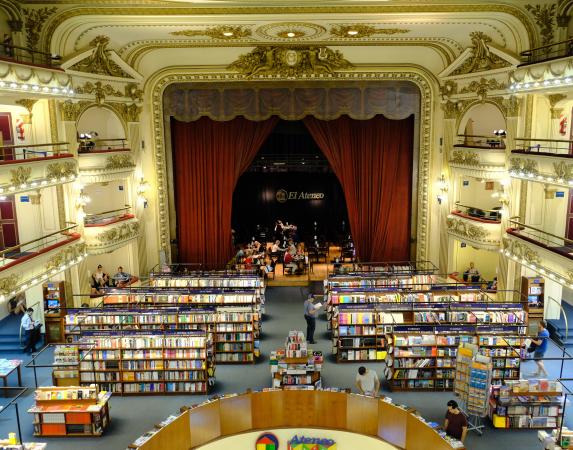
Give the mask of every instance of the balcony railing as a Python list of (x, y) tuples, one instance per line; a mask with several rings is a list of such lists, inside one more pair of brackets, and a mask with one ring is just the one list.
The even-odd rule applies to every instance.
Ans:
[(44, 159), (61, 155), (71, 155), (64, 146), (66, 146), (70, 143), (64, 142), (58, 142), (56, 143), (37, 144), (27, 145), (10, 145), (0, 147), (0, 164), (4, 164), (22, 160)]
[(486, 149), (505, 149), (504, 137), (498, 136), (472, 135), (462, 134), (457, 136), (456, 143), (454, 147), (477, 148)]
[(78, 153), (82, 154), (91, 153), (100, 153), (116, 151), (126, 151), (130, 149), (126, 147), (127, 138), (115, 138), (113, 139), (96, 139), (98, 140), (91, 139), (81, 140), (78, 149)]
[(61, 57), (29, 48), (18, 46), (6, 43), (0, 44), (0, 60), (4, 60), (13, 61), (18, 63), (29, 64), (53, 68), (59, 68)]
[(517, 153), (547, 155), (557, 155), (567, 157), (573, 157), (573, 140), (540, 139), (536, 138), (516, 138), (516, 149), (512, 150), (512, 153)]
[(525, 224), (521, 222), (519, 217), (513, 217), (509, 219), (510, 227), (507, 231), (508, 233), (521, 238), (535, 244), (543, 247), (550, 251), (559, 254), (568, 258), (573, 259), (573, 240), (547, 232), (542, 230)]
[(452, 214), (478, 221), (488, 223), (500, 223), (501, 219), (501, 206), (490, 210), (460, 204), (459, 202), (455, 202), (455, 209), (451, 212)]
[(126, 220), (135, 217), (130, 213), (131, 205), (125, 205), (124, 207), (95, 214), (86, 214), (84, 221), (84, 227), (95, 227), (107, 225), (124, 220)]
[(70, 224), (70, 226), (41, 237), (0, 251), (0, 271), (4, 270), (16, 264), (40, 254), (44, 253), (69, 241), (79, 238), (79, 235), (73, 231), (77, 228), (77, 224)]
[(567, 40), (534, 48), (520, 53), (520, 55), (522, 62), (520, 66), (537, 63), (569, 56), (573, 56), (573, 38), (566, 39)]

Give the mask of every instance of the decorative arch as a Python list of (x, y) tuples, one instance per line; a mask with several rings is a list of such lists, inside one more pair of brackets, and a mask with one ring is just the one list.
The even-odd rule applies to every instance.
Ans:
[(503, 99), (499, 98), (487, 98), (484, 100), (476, 99), (472, 100), (467, 103), (464, 103), (463, 108), (458, 115), (458, 119), (456, 123), (456, 128), (458, 135), (462, 131), (460, 128), (464, 122), (471, 110), (477, 107), (485, 104), (489, 104), (494, 106), (500, 113), (504, 121), (504, 127), (506, 123), (506, 109), (503, 103)]
[[(427, 260), (429, 249), (428, 229), (430, 222), (429, 187), (433, 136), (432, 137), (431, 115), (439, 88), (436, 80), (422, 69), (415, 67), (374, 67), (371, 72), (359, 71), (344, 74), (344, 81), (354, 80), (358, 82), (391, 80), (396, 81), (409, 81), (415, 84), (420, 92), (419, 146), (418, 160), (413, 162), (417, 169), (417, 211), (413, 212), (412, 222), (417, 224), (416, 231), (416, 260)], [(166, 146), (165, 145), (167, 125), (164, 118), (163, 97), (166, 88), (174, 83), (195, 82), (200, 83), (217, 82), (250, 81), (244, 77), (233, 72), (207, 73), (191, 73), (186, 67), (164, 69), (148, 80), (145, 91), (150, 98), (148, 103), (152, 106), (152, 125), (154, 145), (153, 161), (156, 168), (157, 200), (157, 220), (159, 247), (170, 261), (170, 250), (169, 193), (167, 178)], [(275, 79), (271, 81), (261, 80), (261, 83), (272, 83), (276, 81), (308, 84), (310, 80)], [(330, 81), (335, 85), (337, 78)]]
[(12, 1), (8, 0), (0, 0), (0, 10), (6, 12), (11, 20), (22, 22), (23, 19), (20, 7)]
[(95, 110), (96, 109), (104, 109), (113, 115), (118, 121), (122, 128), (124, 136), (128, 136), (128, 129), (127, 124), (121, 114), (112, 104), (108, 104), (104, 103), (102, 104), (90, 103), (79, 110), (76, 120), (76, 127), (78, 126), (81, 119), (85, 114), (86, 112)]

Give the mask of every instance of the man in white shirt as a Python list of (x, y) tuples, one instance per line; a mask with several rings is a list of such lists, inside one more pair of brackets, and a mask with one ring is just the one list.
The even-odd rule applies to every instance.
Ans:
[(24, 331), (26, 346), (23, 351), (26, 353), (31, 353), (35, 352), (35, 334), (34, 332), (35, 328), (35, 324), (32, 318), (32, 315), (34, 311), (32, 308), (28, 308), (21, 320), (21, 327)]
[(358, 370), (358, 373), (356, 377), (356, 386), (361, 394), (366, 395), (373, 396), (377, 396), (380, 388), (380, 382), (376, 372), (365, 367), (361, 366)]

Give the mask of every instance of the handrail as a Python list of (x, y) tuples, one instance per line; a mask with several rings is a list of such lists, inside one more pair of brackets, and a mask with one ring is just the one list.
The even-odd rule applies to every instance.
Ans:
[[(126, 142), (129, 138), (118, 138), (102, 139), (84, 138), (80, 138), (79, 141), (78, 153), (86, 153), (102, 151), (108, 151), (121, 150), (126, 149)], [(117, 144), (114, 142), (119, 142)], [(104, 145), (103, 143), (108, 143)]]
[(6, 58), (16, 61), (14, 62), (24, 63), (39, 64), (46, 65), (50, 67), (58, 67), (59, 65), (58, 61), (62, 58), (55, 56), (49, 53), (43, 52), (32, 48), (19, 46), (6, 42), (0, 44), (1, 53), (0, 54), (0, 58)]
[(5, 145), (0, 145), (1, 148), (7, 149), (28, 148), (45, 147), (50, 146), (54, 146), (69, 145), (69, 142), (54, 142), (56, 143), (35, 144), (27, 144)]
[(487, 210), (489, 209), (480, 208), (473, 206), (464, 205), (458, 202), (455, 202), (455, 206), (458, 207), (469, 208), (485, 212), (498, 213), (501, 211), (495, 209)]
[(21, 444), (23, 444), (22, 433), (21, 428), (19, 411), (18, 406), (18, 400), (28, 391), (28, 387), (0, 387), (0, 392), (4, 392), (4, 398), (8, 392), (13, 391), (19, 391), (7, 404), (3, 405), (0, 409), (0, 414), (1, 414), (8, 410), (10, 406), (14, 406), (16, 413), (16, 418), (18, 433), (18, 437)]
[(509, 223), (517, 225), (519, 227), (522, 227), (526, 229), (530, 229), (544, 234), (563, 241), (570, 244), (573, 244), (573, 240), (569, 239), (565, 237), (558, 236), (540, 229), (533, 227), (517, 221), (517, 220), (514, 219), (520, 219), (520, 217), (519, 216), (509, 217)]
[(565, 332), (565, 341), (567, 341), (568, 337), (568, 321), (566, 313), (561, 303), (562, 302), (559, 302), (552, 297), (548, 295), (548, 299), (554, 302), (558, 305), (560, 309), (563, 314), (564, 320), (566, 325)]
[(123, 211), (131, 208), (131, 206), (130, 205), (126, 205), (122, 208), (111, 210), (98, 213), (86, 214), (85, 218), (86, 217), (90, 217), (102, 215), (120, 211)]
[[(565, 154), (569, 155), (573, 146), (573, 140), (551, 139), (521, 138), (516, 138), (516, 148), (512, 149), (512, 153), (537, 153), (542, 154), (546, 153), (553, 154)], [(518, 144), (521, 148), (517, 147)]]
[[(10, 247), (0, 251), (0, 256), (5, 259), (5, 254), (20, 248), (27, 245), (40, 241), (55, 235), (62, 234), (67, 231), (76, 228), (77, 224), (73, 223), (73, 225), (41, 237), (15, 246)], [(71, 223), (70, 221), (66, 223)]]
[(552, 139), (532, 138), (527, 138), (523, 137), (525, 138), (515, 138), (515, 141), (523, 141), (530, 142), (534, 141), (545, 142), (569, 143), (573, 143), (573, 140), (559, 139)]
[(573, 55), (573, 37), (566, 40), (537, 47), (521, 52), (520, 56), (524, 62), (519, 65), (524, 65), (536, 63), (567, 56)]

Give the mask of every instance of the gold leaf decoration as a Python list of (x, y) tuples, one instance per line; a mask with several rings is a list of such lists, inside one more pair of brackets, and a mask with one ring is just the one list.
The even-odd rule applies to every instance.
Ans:
[(302, 46), (293, 48), (273, 46), (267, 47), (258, 47), (246, 55), (241, 55), (238, 60), (231, 64), (228, 69), (235, 70), (248, 77), (263, 76), (283, 76), (289, 78), (297, 78), (325, 74), (333, 76), (335, 71), (342, 69), (348, 69), (354, 66), (345, 59), (340, 51), (334, 51), (326, 47)]
[(461, 150), (455, 150), (452, 154), (450, 161), (450, 163), (455, 164), (459, 164), (469, 166), (479, 166), (480, 162), (480, 159), (478, 154), (474, 152), (470, 152)]
[(488, 91), (500, 90), (504, 90), (507, 86), (503, 83), (498, 82), (496, 79), (490, 79), (482, 78), (478, 81), (473, 81), (467, 86), (461, 89), (460, 93), (466, 93), (475, 92), (480, 99), (485, 99), (488, 95)]
[(510, 158), (510, 164), (509, 171), (514, 172), (534, 175), (535, 176), (539, 174), (537, 163), (536, 161), (530, 159), (514, 158)]
[(103, 35), (99, 35), (90, 42), (90, 46), (94, 47), (92, 54), (88, 57), (72, 65), (69, 69), (82, 72), (126, 78), (133, 78), (129, 74), (124, 71), (116, 62), (111, 59), (110, 54), (111, 50), (107, 49), (109, 42), (109, 37)]
[(23, 11), (24, 21), (26, 32), (26, 42), (28, 47), (34, 50), (37, 50), (40, 34), (45, 23), (48, 18), (57, 11), (57, 7), (43, 7), (45, 8), (31, 9), (25, 8), (21, 10)]
[(28, 181), (31, 175), (32, 169), (31, 167), (24, 167), (20, 166), (15, 169), (10, 170), (11, 176), (11, 183), (16, 186), (20, 186)]
[(32, 116), (32, 110), (38, 99), (34, 99), (24, 98), (23, 99), (19, 99), (15, 101), (15, 103), (27, 109), (30, 116)]
[(404, 34), (412, 31), (408, 29), (392, 28), (379, 28), (369, 25), (357, 24), (355, 25), (339, 25), (333, 26), (330, 30), (330, 35), (342, 38), (350, 38), (355, 39), (357, 38), (368, 37), (379, 34), (382, 35)]
[(448, 230), (454, 233), (459, 236), (475, 240), (485, 240), (489, 234), (484, 228), (478, 225), (472, 224), (467, 222), (462, 219), (452, 218), (454, 217), (449, 217), (446, 219), (446, 223)]
[(252, 33), (251, 29), (240, 25), (239, 26), (225, 25), (220, 25), (218, 26), (210, 27), (206, 29), (198, 30), (194, 30), (192, 29), (172, 32), (169, 34), (176, 36), (184, 36), (188, 37), (205, 36), (215, 39), (229, 40), (250, 37)]
[(560, 179), (569, 180), (573, 179), (573, 164), (567, 164), (563, 161), (558, 163), (556, 162), (553, 163), (554, 172), (557, 178)]
[(131, 157), (131, 155), (127, 154), (123, 154), (121, 155), (112, 155), (107, 158), (105, 168), (113, 170), (120, 169), (136, 167)]
[(125, 86), (125, 96), (130, 98), (135, 101), (140, 101), (140, 103), (143, 99), (143, 90), (139, 89), (138, 85), (135, 83), (130, 83)]
[(87, 101), (75, 102), (68, 100), (59, 103), (62, 120), (66, 121), (70, 121), (74, 122), (78, 120), (80, 115), (85, 108), (91, 103)]
[(140, 225), (139, 222), (128, 222), (130, 223), (125, 223), (119, 226), (114, 227), (96, 235), (95, 237), (97, 241), (104, 245), (110, 245), (114, 244), (130, 239), (137, 237), (139, 234)]
[(139, 116), (141, 112), (142, 108), (134, 104), (128, 105), (124, 103), (106, 103), (114, 109), (123, 120), (125, 122), (139, 122)]
[(17, 287), (20, 280), (20, 275), (16, 274), (12, 274), (12, 275), (2, 278), (0, 278), (0, 293), (5, 294), (15, 290), (16, 286)]
[(45, 264), (45, 270), (48, 271), (55, 269), (59, 270), (64, 265), (69, 263), (86, 254), (86, 244), (82, 242), (78, 244), (73, 245), (60, 251), (50, 258)]
[(472, 42), (471, 51), (471, 56), (459, 67), (450, 75), (459, 75), (496, 69), (498, 68), (509, 67), (511, 64), (496, 55), (490, 51), (488, 44), (492, 42), (492, 39), (483, 32), (471, 32), (470, 37)]
[(84, 85), (80, 87), (76, 87), (76, 92), (79, 94), (95, 94), (95, 99), (96, 103), (101, 104), (105, 100), (106, 96), (123, 97), (123, 93), (119, 90), (115, 90), (110, 84), (103, 85), (103, 83), (99, 81), (92, 83), (88, 81)]
[(528, 4), (524, 6), (533, 16), (538, 27), (539, 27), (542, 38), (542, 45), (547, 45), (553, 43), (554, 33), (554, 21), (556, 13), (556, 4), (534, 5)]
[(68, 177), (77, 175), (77, 168), (75, 163), (70, 161), (65, 162), (61, 162), (49, 164), (46, 168), (46, 178), (50, 180), (57, 179), (59, 180), (62, 176), (68, 178)]

